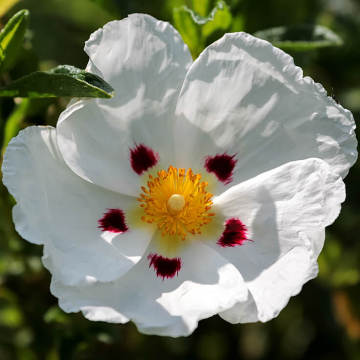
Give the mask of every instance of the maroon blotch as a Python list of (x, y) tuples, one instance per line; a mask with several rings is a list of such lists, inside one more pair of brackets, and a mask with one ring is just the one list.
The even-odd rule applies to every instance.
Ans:
[(179, 258), (167, 258), (160, 255), (154, 254), (149, 254), (147, 258), (151, 261), (150, 262), (149, 267), (153, 267), (155, 269), (156, 273), (157, 276), (161, 276), (163, 279), (168, 278), (172, 278), (176, 275), (177, 275), (181, 268), (181, 259)]
[(233, 171), (237, 161), (235, 158), (236, 155), (229, 155), (225, 153), (223, 154), (218, 154), (214, 156), (208, 156), (205, 161), (205, 167), (208, 172), (213, 173), (219, 180), (225, 184), (231, 183), (232, 179)]
[(247, 228), (239, 219), (235, 218), (231, 218), (226, 221), (225, 228), (220, 238), (217, 242), (217, 244), (223, 247), (233, 247), (239, 245), (243, 245), (244, 241), (248, 240), (247, 235)]
[(128, 230), (128, 226), (126, 225), (124, 212), (120, 209), (108, 209), (104, 214), (102, 218), (98, 220), (99, 228), (100, 228), (104, 231), (107, 231), (115, 233), (122, 233), (127, 231)]
[(130, 150), (130, 160), (132, 169), (139, 175), (146, 171), (150, 168), (154, 166), (158, 161), (159, 155), (150, 148), (142, 144), (140, 144), (131, 149)]

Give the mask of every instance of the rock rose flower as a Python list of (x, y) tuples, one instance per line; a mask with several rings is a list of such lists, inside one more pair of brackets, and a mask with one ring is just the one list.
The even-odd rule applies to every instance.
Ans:
[(227, 34), (211, 45), (193, 63), (187, 47), (171, 25), (146, 15), (134, 14), (123, 20), (111, 22), (91, 35), (84, 48), (90, 59), (86, 70), (101, 76), (115, 88), (115, 96), (112, 100), (92, 99), (73, 101), (61, 115), (56, 127), (26, 127), (9, 145), (3, 162), (3, 182), (18, 202), (12, 213), (17, 231), (30, 242), (44, 245), (43, 263), (52, 274), (51, 291), (59, 300), (60, 307), (67, 312), (82, 312), (88, 319), (118, 323), (134, 322), (140, 331), (150, 334), (177, 336), (188, 335), (196, 328), (199, 320), (218, 314), (230, 323), (264, 322), (276, 317), (292, 296), (298, 294), (303, 284), (317, 275), (317, 258), (323, 246), (326, 226), (332, 223), (338, 215), (345, 195), (342, 179), (357, 157), (353, 115), (326, 95), (325, 90), (295, 66), (291, 57), (267, 42), (244, 33)]

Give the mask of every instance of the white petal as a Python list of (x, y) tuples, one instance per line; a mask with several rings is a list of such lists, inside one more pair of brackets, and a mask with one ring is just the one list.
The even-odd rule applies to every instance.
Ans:
[(177, 107), (177, 114), (182, 117), (175, 127), (177, 138), (177, 160), (183, 167), (194, 166), (194, 152), (199, 160), (198, 166), (203, 166), (205, 156), (226, 152), (230, 155), (236, 154), (237, 163), (235, 171), (233, 184), (246, 180), (263, 172), (290, 161), (318, 157), (329, 163), (337, 174), (345, 176), (357, 157), (354, 119), (351, 113), (343, 108), (327, 95), (323, 87), (308, 77), (303, 77), (302, 70), (294, 65), (292, 57), (267, 42), (244, 33), (232, 33), (225, 36), (208, 47), (193, 64), (186, 76)]
[(248, 323), (255, 322), (259, 321), (257, 308), (253, 297), (249, 291), (249, 295), (247, 300), (243, 302), (238, 302), (231, 308), (219, 314), (221, 318), (233, 324), (242, 323)]
[(159, 154), (161, 163), (166, 167), (173, 159), (173, 144), (172, 133), (176, 101), (186, 72), (192, 61), (188, 49), (175, 29), (169, 24), (155, 19), (148, 15), (134, 14), (123, 20), (110, 22), (94, 33), (86, 43), (85, 50), (91, 59), (86, 69), (101, 76), (115, 88), (115, 97), (110, 100), (99, 99), (83, 100), (71, 105), (61, 114), (58, 125), (58, 144), (65, 160), (72, 170), (88, 181), (122, 193), (134, 195), (138, 193), (140, 181), (139, 177), (130, 166), (129, 149), (138, 144), (144, 144)]
[(3, 182), (17, 201), (13, 214), (17, 231), (26, 239), (31, 242), (45, 245), (44, 254), (44, 264), (65, 284), (74, 284), (94, 279), (109, 281), (118, 277), (130, 269), (140, 258), (148, 245), (152, 235), (132, 228), (108, 242), (98, 225), (98, 221), (108, 208), (119, 208), (125, 211), (136, 203), (135, 199), (112, 192), (86, 182), (71, 171), (64, 162), (56, 144), (56, 130), (50, 127), (28, 127), (9, 143), (3, 163)]
[[(267, 321), (276, 316), (287, 303), (290, 297), (298, 293), (304, 283), (317, 275), (316, 259), (323, 245), (325, 233), (324, 228), (335, 219), (334, 214), (339, 214), (340, 204), (345, 198), (344, 184), (339, 176), (331, 172), (330, 166), (320, 159), (307, 159), (286, 164), (233, 187), (214, 199), (214, 203), (226, 218), (239, 218), (247, 227), (249, 232), (248, 236), (253, 242), (248, 241), (241, 246), (230, 248), (222, 248), (214, 243), (211, 245), (239, 269), (255, 301), (258, 320)], [(233, 323), (237, 319), (243, 322), (245, 314), (237, 313), (245, 305), (239, 306), (222, 315)]]
[[(280, 257), (274, 262), (269, 264), (265, 259), (271, 257), (260, 254), (256, 261), (264, 267), (263, 271), (258, 273), (254, 279), (248, 279), (247, 283), (249, 290), (254, 298), (254, 302), (250, 301), (236, 304), (233, 308), (221, 313), (222, 318), (232, 323), (243, 323), (260, 321), (265, 322), (270, 320), (277, 316), (280, 312), (287, 304), (291, 296), (297, 295), (301, 290), (303, 284), (317, 276), (318, 268), (311, 249), (311, 244), (306, 239), (305, 233), (300, 233), (299, 236), (304, 242), (304, 246), (295, 246), (288, 252)], [(251, 261), (255, 261), (253, 256)]]
[(115, 322), (123, 322), (127, 319), (133, 320), (140, 331), (149, 334), (175, 336), (183, 336), (188, 335), (197, 327), (198, 321), (230, 308), (238, 301), (244, 301), (248, 294), (242, 278), (234, 266), (230, 264), (215, 251), (200, 243), (194, 243), (181, 255), (182, 267), (178, 275), (171, 279), (158, 278), (145, 257), (136, 266), (120, 279), (112, 283), (95, 283), (79, 287), (65, 286), (54, 278), (52, 282), (52, 293), (59, 298), (59, 303), (62, 309), (67, 312), (76, 312), (81, 310), (85, 316), (92, 319)]

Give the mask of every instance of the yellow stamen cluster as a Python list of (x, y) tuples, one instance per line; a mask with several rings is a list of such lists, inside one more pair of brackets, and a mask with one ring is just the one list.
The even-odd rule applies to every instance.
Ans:
[(147, 187), (141, 186), (142, 192), (138, 199), (144, 211), (144, 215), (141, 218), (144, 222), (156, 224), (161, 231), (162, 236), (169, 235), (179, 237), (183, 240), (190, 234), (201, 234), (201, 227), (206, 224), (210, 223), (214, 214), (209, 212), (212, 205), (212, 194), (206, 191), (208, 183), (201, 180), (201, 174), (194, 174), (192, 170), (178, 169), (174, 167), (170, 166), (168, 170), (162, 170), (157, 173), (157, 177), (150, 175), (147, 183)]

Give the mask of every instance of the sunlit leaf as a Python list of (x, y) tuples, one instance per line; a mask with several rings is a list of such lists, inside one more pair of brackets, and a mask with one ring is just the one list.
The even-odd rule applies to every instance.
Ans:
[(230, 26), (232, 22), (232, 16), (229, 7), (222, 1), (220, 1), (211, 13), (213, 16), (211, 20), (207, 21), (204, 25), (202, 29), (203, 36), (207, 37), (216, 31), (223, 30), (223, 31), (227, 30)]
[(4, 16), (12, 7), (20, 1), (21, 0), (1, 0), (0, 3), (0, 17)]
[(206, 11), (208, 2), (204, 2), (201, 6), (198, 2), (194, 2), (194, 9), (192, 9), (185, 5), (174, 9), (173, 12), (173, 17), (175, 26), (179, 31), (182, 36), (184, 41), (188, 46), (194, 58), (196, 58), (204, 48), (208, 39), (211, 35), (219, 33), (219, 37), (228, 29), (230, 28), (232, 21), (232, 16), (230, 10), (224, 1), (219, 0), (207, 16), (200, 15), (195, 9), (196, 9), (202, 12)]
[(286, 27), (280, 27), (272, 28), (262, 31), (257, 32), (253, 35), (266, 40), (272, 43), (273, 45), (288, 51), (305, 51), (332, 46), (339, 46), (343, 43), (340, 37), (331, 30), (325, 27), (318, 25), (310, 25), (305, 24), (301, 25), (298, 25)]
[(199, 25), (203, 25), (211, 21), (213, 21), (218, 11), (222, 11), (223, 10), (227, 7), (225, 2), (220, 0), (220, 2), (219, 0), (214, 8), (213, 8), (208, 16), (202, 16), (198, 13), (186, 6), (183, 6), (182, 9), (190, 14), (194, 22)]
[(29, 11), (27, 10), (21, 10), (12, 17), (5, 26), (0, 33), (0, 72), (6, 71), (12, 67), (15, 63), (22, 47), (23, 42), (26, 30), (28, 25)]
[(176, 27), (180, 33), (184, 41), (188, 46), (194, 58), (201, 52), (202, 48), (201, 40), (200, 35), (200, 29), (193, 20), (190, 13), (183, 7), (173, 9), (173, 16), (174, 22)]
[(40, 98), (58, 97), (62, 96), (67, 97), (81, 97), (104, 98), (112, 98), (114, 89), (101, 78), (96, 75), (69, 65), (61, 65), (49, 71), (44, 72), (40, 71), (34, 72), (15, 81), (5, 87), (0, 89), (0, 96), (5, 97), (17, 97)]
[(194, 11), (202, 16), (206, 16), (206, 14), (208, 14), (210, 6), (210, 1), (212, 0), (203, 0), (199, 1), (197, 0), (193, 0), (192, 2), (192, 6)]

